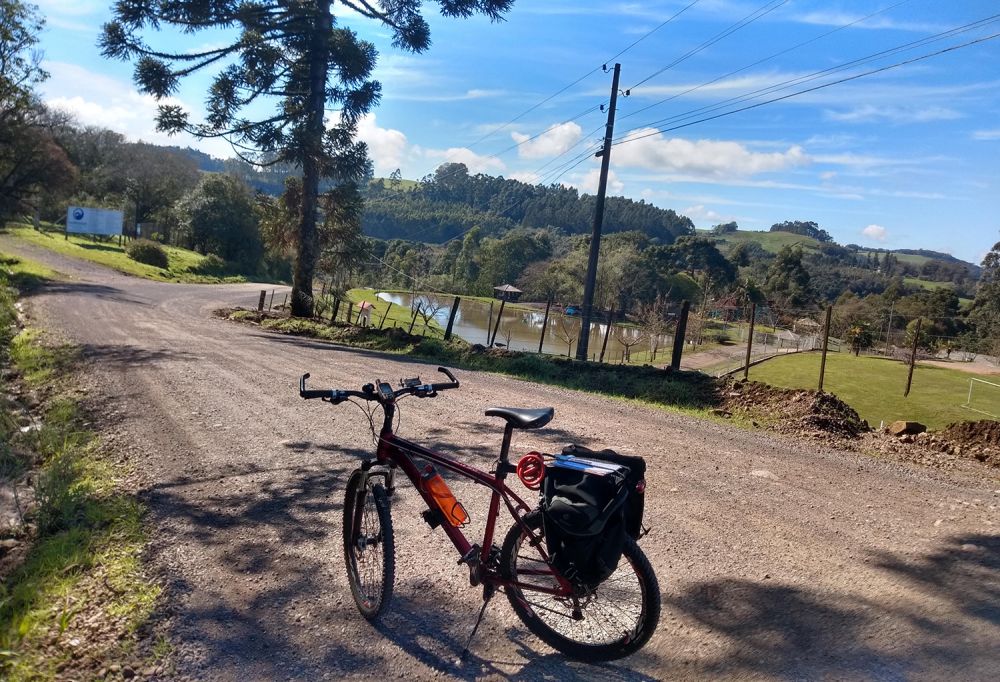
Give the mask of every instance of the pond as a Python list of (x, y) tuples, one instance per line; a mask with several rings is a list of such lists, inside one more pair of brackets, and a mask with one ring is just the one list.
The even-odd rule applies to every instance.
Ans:
[[(509, 304), (504, 307), (503, 314), (496, 336), (496, 344), (515, 350), (533, 352), (538, 351), (545, 311), (544, 305), (524, 304)], [(470, 343), (486, 345), (495, 325), (501, 303), (462, 298), (452, 332)], [(565, 316), (554, 304), (551, 309), (542, 349), (544, 353), (562, 355), (575, 355), (580, 326), (579, 316)], [(615, 324), (612, 328), (604, 361), (618, 362), (625, 350), (626, 344), (631, 346), (630, 355), (634, 361), (649, 358), (650, 344), (648, 339), (641, 340), (642, 332), (634, 326)], [(410, 309), (413, 302), (438, 308), (434, 318), (442, 328), (446, 327), (454, 297), (449, 295), (394, 293), (380, 292), (378, 298)], [(594, 322), (591, 326), (589, 345), (590, 354), (595, 357), (600, 354), (607, 324)], [(669, 364), (672, 335), (660, 336), (656, 364)]]

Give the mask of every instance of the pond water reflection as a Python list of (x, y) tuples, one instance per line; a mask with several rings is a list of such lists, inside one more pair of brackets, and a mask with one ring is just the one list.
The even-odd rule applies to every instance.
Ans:
[[(537, 352), (545, 313), (544, 305), (509, 304), (504, 307), (503, 314), (496, 336), (496, 343), (520, 351)], [(452, 332), (470, 343), (488, 345), (488, 338), (493, 332), (490, 321), (495, 325), (500, 302), (489, 303), (478, 300), (462, 298)], [(544, 353), (566, 355), (575, 353), (580, 326), (580, 317), (564, 315), (554, 304), (551, 309), (542, 349)], [(641, 340), (641, 331), (634, 327), (617, 324), (612, 327), (605, 356), (605, 361), (618, 362), (627, 344), (631, 346), (631, 355), (634, 361), (639, 356), (646, 358), (650, 349), (649, 340)], [(378, 298), (409, 309), (412, 302), (438, 309), (433, 317), (442, 328), (446, 327), (454, 297), (445, 295), (379, 292)], [(591, 326), (589, 349), (591, 355), (599, 356), (607, 324), (594, 322)], [(660, 337), (657, 364), (669, 363), (671, 335)]]

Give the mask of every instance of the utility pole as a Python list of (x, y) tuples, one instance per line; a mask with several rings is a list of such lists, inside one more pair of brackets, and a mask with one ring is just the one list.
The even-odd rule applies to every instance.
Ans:
[(597, 154), (602, 160), (589, 255), (582, 308), (581, 325), (576, 358), (583, 361), (587, 361), (591, 318), (603, 221), (613, 133), (620, 74), (620, 64), (615, 63), (613, 73), (613, 78), (604, 143), (601, 151)]

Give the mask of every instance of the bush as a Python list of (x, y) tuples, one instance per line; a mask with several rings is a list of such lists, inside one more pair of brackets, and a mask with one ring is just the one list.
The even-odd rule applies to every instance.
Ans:
[(126, 252), (128, 257), (138, 262), (165, 269), (169, 267), (169, 260), (166, 251), (158, 244), (152, 241), (144, 239), (140, 239), (132, 242), (126, 247)]
[(192, 271), (198, 274), (219, 276), (223, 276), (226, 272), (228, 266), (226, 260), (215, 254), (208, 254), (196, 266), (192, 268)]

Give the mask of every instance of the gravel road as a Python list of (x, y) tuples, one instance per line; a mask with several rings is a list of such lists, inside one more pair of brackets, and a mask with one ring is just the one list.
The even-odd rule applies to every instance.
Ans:
[[(1000, 482), (984, 483), (600, 397), (481, 373), (457, 371), (463, 387), (433, 400), (403, 402), (401, 434), (453, 452), (468, 462), (487, 468), (500, 443), (500, 422), (482, 416), (486, 406), (554, 406), (557, 415), (548, 429), (515, 435), (514, 452), (557, 447), (571, 441), (645, 456), (649, 464), (646, 520), (654, 531), (641, 542), (660, 579), (665, 604), (660, 626), (648, 647), (624, 662), (598, 667), (568, 662), (525, 631), (502, 598), (492, 602), (466, 665), (455, 662), (475, 619), (480, 599), (441, 530), (431, 531), (417, 515), (419, 498), (403, 486), (393, 504), (398, 559), (396, 593), (390, 616), (376, 629), (358, 615), (348, 592), (339, 542), (343, 487), (349, 472), (372, 451), (366, 420), (355, 407), (305, 403), (295, 394), (298, 375), (309, 370), (314, 386), (355, 388), (377, 377), (431, 376), (434, 368), (386, 356), (261, 332), (211, 317), (215, 307), (255, 304), (260, 286), (169, 285), (127, 277), (0, 237), (0, 249), (42, 260), (68, 276), (31, 297), (32, 310), (43, 325), (83, 346), (91, 400), (106, 417), (105, 433), (114, 450), (129, 458), (142, 481), (154, 531), (150, 560), (169, 582), (170, 620), (178, 677), (212, 680), (391, 678), (464, 678), (589, 680), (644, 679), (1000, 679)], [(473, 516), (472, 537), (480, 535), (487, 505), (483, 488), (454, 482), (453, 489)]]

